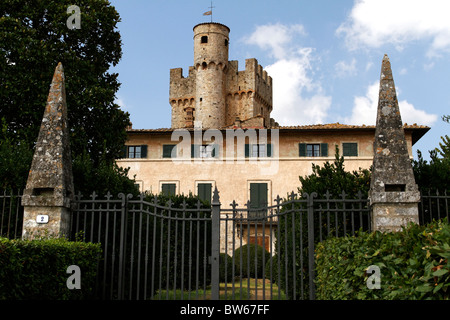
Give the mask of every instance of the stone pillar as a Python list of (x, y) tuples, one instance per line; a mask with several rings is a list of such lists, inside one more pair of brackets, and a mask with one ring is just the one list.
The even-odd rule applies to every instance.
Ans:
[(418, 204), (420, 196), (415, 180), (404, 132), (389, 58), (385, 55), (382, 62), (380, 81), (379, 97), (375, 135), (373, 169), (369, 197), (372, 210), (372, 231), (397, 231), (410, 222), (418, 223)]
[(22, 237), (28, 239), (38, 236), (54, 236), (61, 237), (68, 236), (70, 225), (70, 208), (74, 193), (69, 133), (67, 118), (67, 112), (63, 66), (60, 62), (55, 70), (37, 141), (30, 171), (22, 199), (24, 210), (23, 228)]

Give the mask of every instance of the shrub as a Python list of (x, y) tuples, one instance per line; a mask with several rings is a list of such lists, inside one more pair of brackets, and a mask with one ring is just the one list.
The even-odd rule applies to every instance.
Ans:
[[(410, 224), (399, 232), (387, 233), (375, 232), (371, 233), (361, 232), (354, 237), (333, 238), (318, 244), (316, 248), (316, 299), (434, 299), (441, 300), (450, 298), (450, 244), (450, 226), (442, 221), (434, 222), (426, 226), (420, 226), (416, 224)], [(371, 289), (366, 286), (370, 276), (367, 272), (368, 267), (373, 265), (380, 267), (381, 289)]]
[(219, 258), (219, 281), (222, 282), (230, 282), (232, 279), (232, 269), (233, 265), (232, 261), (232, 257), (225, 253), (220, 253)]
[(247, 244), (242, 246), (234, 251), (235, 265), (235, 273), (239, 275), (242, 267), (242, 277), (253, 278), (263, 278), (263, 269), (266, 263), (270, 258), (270, 253), (262, 247), (258, 245), (254, 244)]
[[(101, 253), (100, 245), (91, 243), (73, 242), (61, 239), (34, 240), (30, 241), (22, 240), (10, 240), (0, 237), (0, 300), (6, 299), (67, 300), (95, 298), (95, 288), (98, 260)], [(72, 265), (77, 265), (81, 271), (81, 289), (75, 289), (71, 290), (67, 288), (67, 281), (71, 274), (67, 272), (67, 268)]]

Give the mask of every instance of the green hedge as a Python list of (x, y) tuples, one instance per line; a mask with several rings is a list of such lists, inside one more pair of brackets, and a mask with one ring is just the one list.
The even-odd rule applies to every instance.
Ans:
[[(269, 261), (270, 257), (270, 253), (262, 247), (258, 245), (254, 244), (247, 244), (242, 246), (234, 251), (235, 267), (235, 274), (240, 275), (241, 269), (242, 267), (242, 278), (263, 278), (263, 270), (267, 261)], [(241, 263), (241, 255), (242, 257), (242, 266)]]
[[(0, 300), (20, 300), (24, 299), (43, 300), (64, 300), (87, 299), (95, 298), (95, 286), (98, 260), (101, 253), (100, 244), (73, 242), (61, 239), (34, 240), (30, 241), (20, 240), (9, 240), (5, 238), (0, 238)], [(67, 268), (72, 265), (77, 265), (81, 272), (81, 289), (67, 289), (67, 281), (72, 274), (67, 272)]]
[[(441, 300), (450, 298), (450, 227), (448, 223), (436, 221), (426, 226), (420, 226), (416, 224), (410, 224), (401, 231), (390, 233), (375, 232), (371, 233), (361, 232), (355, 237), (332, 238), (316, 245), (316, 299), (323, 299), (412, 299), (432, 299)], [(380, 289), (368, 289), (367, 282), (373, 283), (373, 274), (366, 271), (372, 265), (379, 267), (380, 275)]]

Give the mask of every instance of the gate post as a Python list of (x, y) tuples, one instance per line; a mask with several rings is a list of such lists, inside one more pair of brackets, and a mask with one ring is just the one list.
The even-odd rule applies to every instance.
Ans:
[(125, 260), (126, 254), (126, 232), (128, 212), (128, 200), (132, 198), (132, 194), (126, 194), (121, 193), (117, 196), (122, 200), (121, 205), (121, 216), (120, 231), (119, 258), (118, 285), (118, 300), (124, 300), (125, 296), (125, 292), (124, 288), (125, 284), (125, 266), (126, 258)]
[(219, 300), (219, 273), (220, 241), (220, 207), (219, 192), (216, 186), (215, 188), (212, 200), (212, 214), (211, 243), (211, 257), (210, 261), (211, 265), (211, 300)]
[(415, 179), (404, 131), (389, 58), (385, 55), (382, 62), (380, 81), (379, 98), (375, 133), (373, 167), (369, 194), (370, 204), (372, 211), (372, 231), (392, 232), (401, 230), (402, 226), (406, 226), (409, 222), (419, 223), (418, 206), (420, 195)]
[(45, 236), (68, 237), (70, 230), (70, 215), (74, 193), (71, 154), (70, 148), (68, 120), (65, 89), (65, 78), (62, 64), (58, 63), (53, 76), (45, 109), (26, 186), (21, 202), (24, 207), (23, 228), (22, 239), (29, 239), (37, 237), (41, 234)]
[(312, 192), (308, 197), (307, 210), (308, 220), (307, 218), (308, 232), (308, 254), (309, 288), (309, 296), (310, 300), (315, 300), (315, 290), (314, 279), (315, 275), (314, 268), (315, 257), (314, 254), (315, 250), (314, 239), (314, 217), (313, 198), (317, 196), (317, 192)]

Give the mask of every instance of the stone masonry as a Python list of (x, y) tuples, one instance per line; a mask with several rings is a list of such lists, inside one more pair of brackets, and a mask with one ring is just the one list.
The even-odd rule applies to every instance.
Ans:
[(404, 132), (389, 58), (385, 55), (382, 62), (380, 81), (379, 98), (375, 133), (373, 170), (369, 195), (372, 208), (372, 229), (383, 231), (396, 231), (410, 222), (418, 223), (418, 203), (421, 197), (415, 181)]
[[(66, 236), (69, 230), (70, 221), (69, 216), (71, 202), (74, 193), (69, 135), (67, 120), (67, 111), (65, 91), (65, 83), (63, 67), (60, 62), (55, 70), (48, 97), (28, 178), (22, 201), (24, 207), (23, 238), (29, 238), (42, 235)], [(48, 217), (48, 223), (43, 223), (38, 220), (38, 216)]]
[(229, 41), (229, 35), (230, 29), (225, 25), (218, 23), (202, 23), (194, 26), (194, 66), (189, 67), (189, 77), (183, 77), (183, 70), (179, 68), (170, 70), (170, 102), (172, 109), (172, 128), (194, 128), (194, 121), (201, 121), (203, 129), (213, 128), (217, 129), (236, 125), (236, 120), (241, 125), (245, 125), (248, 120), (253, 127), (256, 122), (258, 127), (269, 127), (274, 125), (275, 121), (269, 117), (272, 110), (272, 79), (255, 59), (247, 59), (244, 71), (238, 71), (238, 61), (228, 61)]

